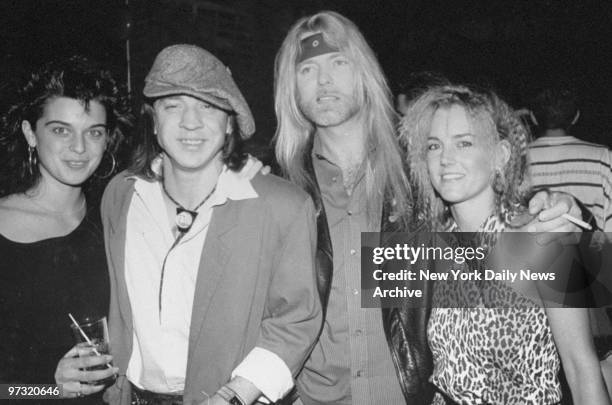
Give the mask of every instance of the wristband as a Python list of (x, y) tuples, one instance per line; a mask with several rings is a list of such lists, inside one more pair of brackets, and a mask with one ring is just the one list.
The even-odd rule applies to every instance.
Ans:
[(232, 389), (224, 385), (224, 386), (220, 387), (217, 394), (231, 405), (246, 405), (246, 402)]

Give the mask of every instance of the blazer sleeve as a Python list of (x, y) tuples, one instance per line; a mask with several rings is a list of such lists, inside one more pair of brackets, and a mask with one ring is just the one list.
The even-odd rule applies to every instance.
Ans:
[(274, 268), (271, 277), (266, 304), (265, 317), (262, 322), (259, 336), (256, 346), (270, 351), (282, 358), (294, 377), (299, 372), (313, 347), (322, 325), (323, 317), (315, 278), (316, 227), (314, 206), (310, 198), (306, 198), (302, 205), (284, 226), (280, 236), (280, 241), (273, 264)]

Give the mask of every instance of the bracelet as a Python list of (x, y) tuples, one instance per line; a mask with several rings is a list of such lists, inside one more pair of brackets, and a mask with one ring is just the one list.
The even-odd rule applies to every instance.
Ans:
[(246, 403), (241, 396), (236, 393), (232, 388), (225, 386), (220, 387), (216, 393), (227, 402), (231, 405), (246, 405)]

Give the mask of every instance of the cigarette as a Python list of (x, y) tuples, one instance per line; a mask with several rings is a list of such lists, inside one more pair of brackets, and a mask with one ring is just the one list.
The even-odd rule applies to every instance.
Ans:
[(566, 214), (562, 214), (562, 217), (573, 223), (578, 226), (586, 230), (592, 230), (592, 226), (587, 223), (569, 214), (565, 213)]

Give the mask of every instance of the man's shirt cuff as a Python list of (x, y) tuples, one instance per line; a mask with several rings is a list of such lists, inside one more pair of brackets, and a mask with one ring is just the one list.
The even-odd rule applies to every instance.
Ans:
[(245, 378), (257, 387), (263, 394), (266, 398), (261, 397), (257, 400), (265, 403), (276, 402), (289, 392), (293, 386), (293, 380), (291, 372), (283, 360), (276, 354), (266, 349), (255, 347), (251, 351), (233, 371), (231, 377), (239, 376)]

